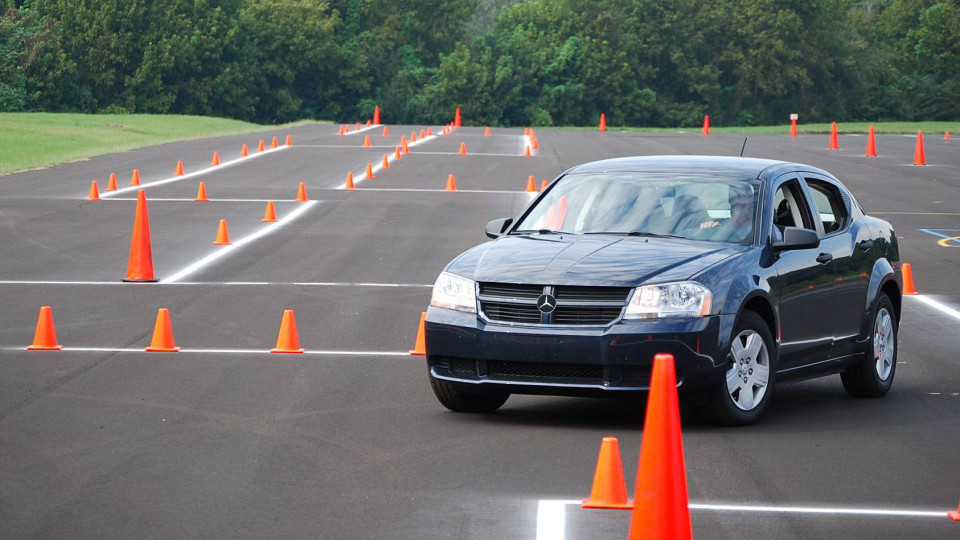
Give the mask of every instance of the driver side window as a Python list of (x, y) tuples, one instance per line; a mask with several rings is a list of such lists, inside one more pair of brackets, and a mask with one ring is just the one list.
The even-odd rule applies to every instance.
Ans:
[(812, 230), (816, 230), (807, 209), (798, 180), (791, 180), (780, 185), (774, 196), (773, 207), (773, 223), (774, 227), (773, 236), (774, 241), (782, 240), (785, 227), (799, 227)]

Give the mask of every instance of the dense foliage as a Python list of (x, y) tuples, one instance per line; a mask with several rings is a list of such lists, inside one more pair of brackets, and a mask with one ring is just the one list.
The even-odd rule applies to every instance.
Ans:
[(709, 113), (715, 124), (747, 125), (784, 122), (790, 112), (799, 112), (802, 120), (950, 120), (960, 118), (960, 9), (957, 0), (529, 0), (151, 0), (7, 0), (0, 21), (0, 111), (59, 111), (205, 114), (263, 122), (318, 118), (346, 121), (369, 117), (375, 103), (381, 105), (384, 121), (395, 123), (446, 122), (455, 106), (461, 106), (467, 123), (493, 125), (594, 125), (602, 110), (612, 125), (693, 126)]

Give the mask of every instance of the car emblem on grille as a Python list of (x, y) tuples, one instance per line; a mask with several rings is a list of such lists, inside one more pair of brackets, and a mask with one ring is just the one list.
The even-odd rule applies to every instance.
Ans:
[(546, 294), (542, 294), (537, 300), (537, 306), (539, 310), (543, 313), (550, 313), (554, 311), (556, 307), (556, 299), (552, 295)]

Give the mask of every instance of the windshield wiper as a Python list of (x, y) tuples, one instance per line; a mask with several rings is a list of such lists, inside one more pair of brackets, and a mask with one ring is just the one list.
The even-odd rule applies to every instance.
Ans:
[(563, 231), (558, 231), (547, 229), (528, 229), (524, 230), (518, 230), (512, 231), (508, 234), (570, 234)]
[(615, 235), (634, 236), (643, 237), (666, 238), (684, 239), (687, 237), (676, 235), (664, 234), (641, 231), (631, 231), (627, 232), (617, 231), (609, 231), (605, 232), (601, 231), (599, 232), (587, 232), (582, 234), (588, 235), (601, 234)]

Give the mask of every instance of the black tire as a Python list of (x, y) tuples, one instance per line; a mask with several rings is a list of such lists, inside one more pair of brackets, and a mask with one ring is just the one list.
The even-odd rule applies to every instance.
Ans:
[(764, 320), (757, 313), (748, 310), (740, 314), (731, 336), (731, 351), (727, 354), (728, 369), (738, 369), (733, 353), (732, 346), (734, 339), (749, 331), (760, 337), (765, 348), (768, 372), (766, 387), (760, 399), (748, 410), (740, 409), (728, 387), (727, 377), (723, 378), (718, 388), (711, 392), (706, 402), (701, 408), (701, 415), (714, 423), (725, 426), (745, 426), (755, 423), (770, 402), (775, 384), (775, 374), (777, 363), (777, 351), (769, 328)]
[(490, 390), (471, 385), (447, 381), (429, 376), (431, 386), (435, 395), (442, 405), (454, 412), (479, 413), (488, 413), (496, 410), (506, 402), (510, 395), (509, 393)]
[[(861, 398), (874, 398), (881, 397), (887, 393), (892, 386), (897, 364), (897, 344), (898, 322), (893, 304), (886, 294), (880, 293), (873, 311), (872, 320), (867, 347), (863, 354), (863, 359), (847, 368), (841, 375), (841, 380), (845, 389), (851, 396)], [(878, 352), (875, 346), (878, 325), (882, 324), (881, 320), (884, 312), (889, 318), (892, 335), (892, 341), (889, 345), (884, 341), (880, 350), (881, 356), (886, 353), (886, 347), (892, 346), (892, 355), (884, 356), (889, 362), (889, 371), (884, 378), (881, 374), (880, 361), (877, 356)]]

